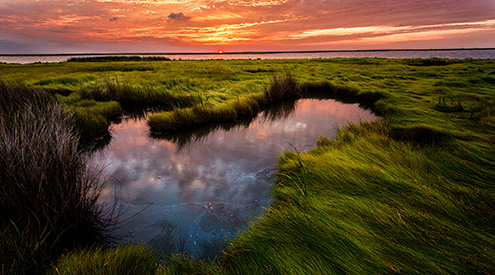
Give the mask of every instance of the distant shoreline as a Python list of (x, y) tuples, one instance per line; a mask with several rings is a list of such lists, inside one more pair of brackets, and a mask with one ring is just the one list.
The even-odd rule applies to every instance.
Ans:
[(253, 54), (280, 54), (303, 53), (341, 53), (364, 52), (400, 52), (423, 51), (423, 52), (430, 51), (469, 51), (478, 50), (476, 51), (485, 50), (495, 50), (495, 48), (451, 48), (447, 49), (381, 49), (359, 50), (326, 50), (304, 51), (240, 51), (217, 53), (219, 52), (199, 52), (165, 53), (155, 52), (157, 53), (70, 53), (48, 54), (0, 54), (0, 56), (69, 56), (86, 56), (90, 55), (94, 56), (121, 55), (191, 55), (230, 55)]

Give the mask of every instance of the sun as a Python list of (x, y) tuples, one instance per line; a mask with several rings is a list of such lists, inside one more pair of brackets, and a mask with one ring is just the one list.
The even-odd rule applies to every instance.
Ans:
[(218, 52), (217, 50), (218, 54), (223, 54), (225, 52), (222, 50), (218, 50)]

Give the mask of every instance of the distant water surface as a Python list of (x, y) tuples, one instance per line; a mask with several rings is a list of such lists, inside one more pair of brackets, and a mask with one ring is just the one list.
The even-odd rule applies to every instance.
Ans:
[[(397, 59), (414, 58), (430, 58), (435, 57), (439, 58), (462, 59), (472, 58), (475, 59), (495, 59), (495, 49), (474, 49), (472, 50), (403, 50), (381, 51), (350, 51), (316, 52), (297, 52), (275, 53), (249, 53), (231, 54), (227, 53), (219, 54), (142, 54), (137, 53), (129, 55), (136, 56), (153, 56), (166, 57), (177, 60), (193, 60), (216, 59), (223, 59), (227, 60), (236, 59), (300, 59), (327, 58), (371, 58), (375, 57), (380, 58), (393, 58)], [(104, 56), (106, 55), (12, 55), (0, 55), (0, 62), (24, 64), (40, 62), (46, 62), (50, 63), (57, 62), (64, 62), (73, 57), (83, 57)], [(107, 55), (112, 57), (112, 54)]]

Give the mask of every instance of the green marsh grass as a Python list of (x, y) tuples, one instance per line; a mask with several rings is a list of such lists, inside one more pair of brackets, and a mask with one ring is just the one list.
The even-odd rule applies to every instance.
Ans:
[(173, 107), (189, 107), (196, 103), (197, 100), (195, 96), (181, 94), (177, 95), (171, 93), (165, 89), (161, 90), (149, 85), (139, 86), (135, 86), (128, 84), (121, 84), (117, 78), (111, 79), (105, 78), (101, 83), (95, 82), (89, 87), (82, 85), (79, 91), (82, 100), (88, 99), (100, 102), (115, 101), (119, 102), (122, 106), (135, 108), (138, 107), (142, 108), (149, 107), (159, 106), (162, 108), (169, 109)]
[[(495, 220), (495, 213), (489, 206), (495, 202), (492, 191), (479, 188), (470, 174), (481, 168), (484, 182), (495, 175), (489, 166), (475, 168), (461, 149), (459, 144), (419, 148), (412, 143), (398, 141), (388, 136), (389, 126), (384, 121), (350, 126), (340, 131), (337, 140), (320, 142), (319, 146), (303, 155), (288, 152), (280, 159), (278, 183), (273, 189), (274, 202), (266, 213), (252, 224), (252, 228), (237, 238), (223, 257), (222, 266), (231, 274), (271, 274), (333, 274), (350, 273), (355, 274), (412, 273), (435, 274), (456, 272), (477, 273), (492, 273), (494, 269), (494, 231), (491, 225)], [(301, 192), (301, 186), (305, 186), (305, 192)], [(462, 171), (462, 175), (452, 175)]]
[(47, 274), (54, 274), (52, 275), (73, 274), (134, 274), (138, 275), (145, 274), (154, 274), (159, 266), (159, 258), (157, 254), (143, 245), (133, 244), (119, 246), (111, 249), (104, 249), (100, 247), (95, 249), (89, 249), (82, 251), (78, 251), (62, 256), (60, 263)]
[(213, 106), (205, 105), (195, 106), (191, 108), (177, 108), (172, 111), (156, 113), (149, 116), (147, 122), (153, 132), (176, 132), (191, 129), (206, 124), (237, 121), (254, 117), (261, 109), (261, 104), (265, 99), (260, 95), (256, 94), (252, 96), (245, 96), (241, 98), (235, 99)]
[[(399, 60), (371, 58), (363, 59), (263, 60), (187, 61), (150, 62), (154, 71), (114, 71), (110, 74), (91, 72), (92, 68), (103, 65), (93, 62), (75, 62), (58, 64), (0, 65), (0, 72), (6, 80), (23, 82), (32, 86), (48, 89), (74, 89), (69, 96), (56, 95), (73, 105), (83, 100), (72, 83), (33, 84), (39, 81), (64, 77), (81, 79), (82, 84), (90, 87), (96, 81), (103, 84), (105, 79), (118, 79), (119, 83), (141, 87), (150, 86), (175, 96), (188, 95), (198, 98), (189, 106), (176, 106), (176, 115), (185, 121), (175, 119), (169, 111), (158, 116), (168, 116), (161, 125), (188, 124), (193, 128), (196, 118), (195, 113), (211, 115), (212, 119), (196, 121), (200, 125), (218, 120), (235, 119), (238, 111), (249, 115), (251, 111), (244, 107), (266, 104), (264, 90), (270, 86), (274, 75), (290, 71), (305, 92), (323, 92), (329, 96), (361, 102), (383, 117), (383, 121), (349, 126), (340, 129), (336, 139), (320, 138), (316, 147), (305, 153), (288, 152), (280, 157), (277, 184), (272, 188), (273, 202), (269, 208), (234, 240), (216, 262), (209, 263), (178, 256), (175, 261), (149, 263), (160, 274), (380, 274), (387, 273), (452, 274), (495, 274), (495, 191), (493, 183), (495, 176), (495, 100), (494, 87), (495, 60)], [(105, 66), (150, 65), (146, 62), (107, 62)], [(93, 255), (83, 252), (90, 263)], [(64, 266), (65, 256), (56, 266)]]
[(205, 103), (201, 100), (201, 105), (188, 108), (177, 108), (172, 111), (151, 114), (148, 118), (148, 124), (152, 132), (176, 132), (194, 128), (204, 124), (227, 122), (253, 118), (262, 110), (267, 110), (271, 106), (280, 102), (315, 95), (333, 97), (343, 97), (355, 100), (361, 100), (370, 104), (379, 99), (383, 95), (378, 93), (361, 93), (355, 89), (326, 82), (301, 84), (294, 75), (288, 73), (284, 73), (279, 75), (274, 75), (269, 83), (262, 93), (257, 93), (228, 100), (214, 105)]
[(96, 138), (109, 133), (108, 130), (110, 120), (123, 112), (119, 103), (115, 101), (99, 102), (92, 100), (83, 100), (68, 106), (68, 111), (74, 115), (76, 121), (77, 129), (81, 134), (83, 138)]

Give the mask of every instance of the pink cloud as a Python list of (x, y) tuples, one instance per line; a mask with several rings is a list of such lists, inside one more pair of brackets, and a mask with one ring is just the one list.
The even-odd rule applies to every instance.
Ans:
[[(495, 17), (495, 2), (491, 0), (458, 1), (446, 0), (413, 0), (407, 1), (385, 0), (322, 0), (318, 1), (296, 0), (263, 0), (259, 1), (207, 0), (71, 0), (67, 1), (19, 0), (0, 4), (0, 53), (10, 51), (5, 45), (27, 45), (36, 41), (54, 49), (64, 48), (68, 50), (76, 44), (84, 41), (90, 48), (86, 51), (97, 51), (96, 45), (117, 45), (147, 43), (147, 48), (187, 50), (193, 48), (205, 49), (213, 45), (228, 46), (233, 49), (260, 50), (276, 47), (282, 50), (317, 49), (327, 47), (343, 49), (356, 47), (365, 48), (367, 43), (380, 40), (382, 46), (401, 44), (405, 47), (415, 47), (421, 35), (431, 36), (436, 30), (443, 34), (434, 39), (446, 41), (440, 45), (448, 45), (449, 39), (454, 39), (457, 47), (473, 45), (473, 41), (485, 41), (479, 45), (487, 45), (487, 40), (495, 46), (495, 38), (472, 39), (493, 29)], [(428, 45), (428, 40), (424, 39), (426, 48), (439, 43)], [(467, 37), (463, 43), (462, 36)]]

